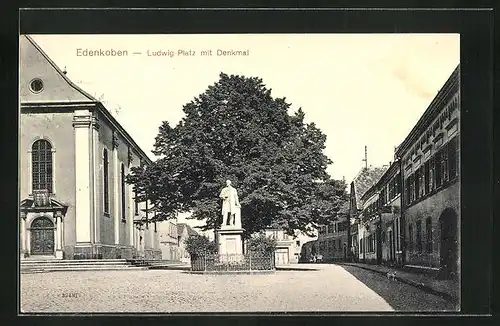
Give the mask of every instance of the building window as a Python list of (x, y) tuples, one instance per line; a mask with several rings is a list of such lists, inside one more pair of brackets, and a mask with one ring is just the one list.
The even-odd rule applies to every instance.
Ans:
[(395, 183), (396, 195), (400, 194), (401, 192), (401, 184), (400, 180), (401, 176), (400, 173), (398, 173), (395, 178)]
[(442, 179), (442, 183), (444, 183), (448, 181), (448, 155), (447, 148), (443, 148), (441, 151), (441, 165)]
[(126, 222), (126, 191), (125, 174), (125, 170), (123, 162), (121, 165), (121, 199), (122, 221)]
[(39, 93), (43, 90), (44, 86), (42, 79), (36, 78), (32, 80), (29, 85), (30, 86), (30, 90), (34, 93)]
[(435, 185), (436, 189), (442, 186), (442, 173), (441, 156), (441, 152), (437, 152), (434, 157), (435, 171)]
[(430, 191), (430, 163), (428, 160), (424, 165), (424, 181), (423, 179), (424, 184), (423, 191), (424, 189), (423, 195), (428, 194)]
[(103, 187), (104, 207), (104, 211), (105, 213), (109, 213), (109, 177), (108, 172), (109, 164), (108, 153), (107, 149), (104, 149), (103, 154)]
[(52, 147), (50, 143), (46, 140), (41, 139), (34, 142), (32, 146), (32, 190), (46, 190), (51, 194), (53, 190), (53, 172), (52, 167), (53, 163), (52, 152)]
[(435, 176), (436, 172), (435, 169), (434, 156), (433, 156), (429, 159), (428, 164), (429, 162), (429, 183), (428, 188), (429, 186), (429, 192), (432, 192), (435, 188)]
[(420, 179), (421, 181), (421, 171), (419, 167), (415, 172), (415, 177), (414, 181), (415, 185), (415, 195), (414, 200), (418, 200), (421, 196)]
[(449, 179), (452, 180), (457, 176), (458, 176), (459, 156), (458, 147), (458, 141), (457, 137), (454, 137), (448, 144), (448, 151)]
[(426, 220), (426, 249), (427, 253), (432, 253), (432, 224), (431, 217), (428, 217)]
[(414, 202), (416, 198), (415, 185), (415, 176), (413, 175), (412, 174), (409, 178), (410, 196), (410, 203), (412, 203)]
[(409, 223), (408, 230), (408, 249), (409, 251), (413, 251), (413, 226), (410, 224)]
[(419, 253), (423, 252), (422, 251), (422, 237), (421, 239), (422, 233), (422, 224), (420, 220), (419, 219), (416, 223), (416, 251)]
[(337, 248), (340, 252), (341, 250), (341, 239), (338, 239), (338, 246)]

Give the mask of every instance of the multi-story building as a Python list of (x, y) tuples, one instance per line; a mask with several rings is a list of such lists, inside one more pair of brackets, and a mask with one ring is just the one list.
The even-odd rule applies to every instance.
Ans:
[(378, 210), (381, 223), (381, 235), (380, 237), (381, 257), (382, 264), (402, 266), (403, 262), (402, 249), (402, 243), (404, 238), (401, 226), (401, 182), (400, 165), (399, 161), (391, 162), (387, 172), (383, 174), (378, 182), (375, 186), (379, 194)]
[[(369, 234), (362, 219), (362, 211), (368, 207), (365, 201), (367, 199), (365, 195), (370, 188), (377, 183), (377, 182), (387, 169), (387, 166), (377, 167), (369, 166), (362, 168), (350, 184), (349, 198), (349, 215), (351, 227), (348, 230), (348, 251), (352, 257), (347, 257), (352, 260), (358, 260), (366, 258), (365, 254), (370, 247), (367, 245), (365, 236)], [(352, 230), (357, 227), (357, 231), (352, 232)]]
[(403, 214), (405, 234), (406, 258), (406, 263), (411, 266), (430, 269), (439, 269), (441, 275), (456, 276), (460, 269), (460, 248), (459, 244), (460, 224), (460, 157), (459, 153), (460, 143), (460, 68), (458, 65), (417, 123), (403, 142), (397, 149), (396, 154), (401, 160), (401, 164), (403, 192)]
[(125, 177), (132, 167), (152, 163), (148, 157), (119, 123), (100, 102), (73, 83), (29, 36), (20, 35), (20, 153), (19, 185), (21, 201), (19, 226), (21, 257), (81, 259), (94, 258), (131, 258), (138, 255), (139, 249), (150, 252), (151, 256), (157, 256), (157, 235), (150, 223), (141, 232), (138, 228), (148, 213), (141, 210), (148, 204), (134, 201), (133, 187), (125, 182)]
[(378, 212), (379, 193), (377, 192), (375, 187), (370, 187), (361, 198), (361, 202), (363, 203), (363, 208), (361, 214), (359, 215), (358, 230), (360, 253), (359, 259), (363, 262), (370, 263), (381, 263), (381, 247), (377, 240), (380, 239), (380, 231), (381, 223)]
[(382, 175), (375, 185), (368, 189), (362, 197), (363, 206), (363, 210), (360, 216), (360, 221), (358, 225), (360, 234), (360, 246), (361, 250), (359, 258), (366, 262), (391, 265), (402, 264), (402, 260), (401, 241), (402, 237), (400, 229), (401, 225), (400, 212), (401, 212), (400, 195), (401, 191), (400, 182), (400, 166), (398, 161), (390, 164), (388, 169)]

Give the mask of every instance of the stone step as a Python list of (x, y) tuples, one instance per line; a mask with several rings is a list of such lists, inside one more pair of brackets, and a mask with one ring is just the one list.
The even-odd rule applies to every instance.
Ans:
[(21, 273), (26, 274), (30, 273), (51, 272), (67, 272), (76, 271), (74, 272), (83, 271), (121, 271), (128, 270), (126, 271), (135, 270), (147, 270), (147, 268), (131, 266), (123, 267), (109, 267), (97, 268), (93, 266), (89, 266), (87, 267), (75, 267), (66, 269), (60, 268), (32, 268), (21, 270)]
[(55, 269), (55, 268), (60, 269), (83, 268), (129, 268), (136, 267), (138, 266), (128, 265), (102, 265), (84, 264), (80, 264), (78, 265), (43, 265), (25, 266), (21, 266), (21, 270), (40, 268), (42, 269), (46, 268), (50, 268)]
[(31, 263), (32, 262), (28, 263), (21, 262), (20, 266), (37, 266), (58, 265), (63, 266), (70, 265), (76, 266), (79, 265), (129, 265), (131, 264), (125, 261), (121, 262), (87, 262), (83, 261), (73, 262), (69, 262), (65, 261), (67, 262), (45, 262), (41, 263), (37, 262)]
[(114, 263), (121, 262), (127, 262), (127, 260), (125, 259), (89, 259), (71, 260), (67, 259), (63, 260), (61, 259), (57, 259), (53, 258), (55, 259), (25, 259), (21, 260), (21, 264), (33, 264), (54, 263), (73, 263), (84, 262), (88, 263), (101, 262), (110, 262)]

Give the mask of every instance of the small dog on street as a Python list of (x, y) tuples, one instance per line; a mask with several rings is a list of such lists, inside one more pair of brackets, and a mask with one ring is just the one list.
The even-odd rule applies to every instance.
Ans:
[(388, 272), (386, 275), (389, 280), (396, 280), (396, 273), (395, 271), (393, 272)]

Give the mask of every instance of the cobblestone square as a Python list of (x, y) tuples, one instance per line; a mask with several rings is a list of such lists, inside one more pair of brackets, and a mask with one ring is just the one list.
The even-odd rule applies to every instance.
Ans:
[(117, 271), (101, 271), (38, 273), (21, 275), (21, 309), (22, 313), (53, 312), (73, 313), (78, 312), (150, 312), (154, 313), (177, 312), (245, 312), (346, 311), (378, 311), (382, 312), (402, 310), (410, 311), (427, 310), (454, 310), (454, 305), (440, 298), (430, 295), (408, 285), (390, 281), (379, 275), (351, 267), (343, 267), (335, 265), (311, 265), (319, 270), (295, 271), (278, 271), (273, 274), (251, 275), (197, 275), (175, 270)]

